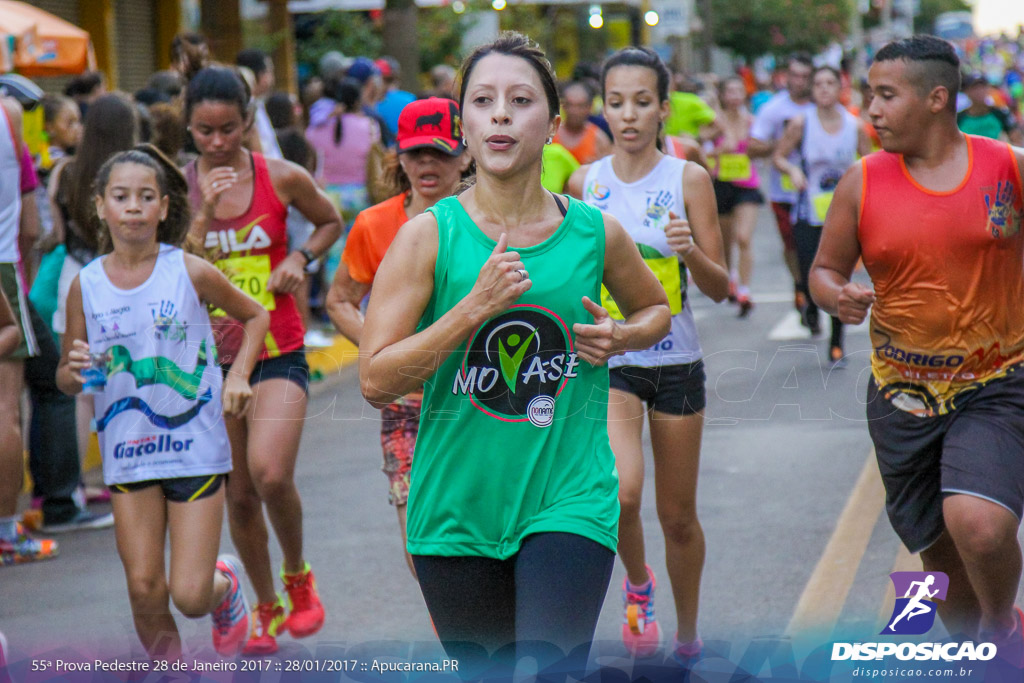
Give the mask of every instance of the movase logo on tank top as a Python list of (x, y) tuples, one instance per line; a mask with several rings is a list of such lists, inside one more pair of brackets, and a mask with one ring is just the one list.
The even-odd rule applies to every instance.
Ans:
[(579, 363), (568, 328), (563, 320), (552, 311), (536, 305), (521, 304), (513, 307), (483, 324), (471, 337), (461, 366), (455, 377), (452, 394), (469, 396), (474, 406), (491, 417), (508, 422), (529, 422), (540, 429), (553, 424), (556, 399), (568, 381), (576, 377)]

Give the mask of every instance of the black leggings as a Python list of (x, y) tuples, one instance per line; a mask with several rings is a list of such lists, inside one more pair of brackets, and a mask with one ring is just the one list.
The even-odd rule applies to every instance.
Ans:
[[(805, 294), (807, 302), (807, 308), (805, 314), (808, 324), (813, 327), (818, 326), (819, 310), (809, 293), (809, 272), (813, 263), (819, 244), (823, 228), (819, 226), (813, 226), (805, 221), (798, 221), (794, 226), (794, 237), (796, 244), (801, 280), (799, 287)], [(830, 345), (839, 347), (843, 346), (843, 325), (837, 317), (831, 315), (831, 336)]]
[(506, 560), (477, 557), (412, 556), (418, 579), (436, 631), (448, 655), (460, 662), (460, 674), (471, 677), (491, 665), (510, 666), (519, 658), (528, 655), (536, 657), (540, 671), (553, 666), (559, 671), (582, 673), (612, 572), (615, 554), (608, 548), (582, 536), (566, 533), (539, 533), (527, 537), (516, 555)]

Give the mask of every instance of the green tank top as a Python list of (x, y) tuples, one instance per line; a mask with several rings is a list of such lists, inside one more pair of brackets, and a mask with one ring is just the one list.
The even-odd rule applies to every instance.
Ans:
[[(425, 384), (420, 427), (412, 466), (407, 525), (409, 552), (415, 555), (474, 556), (506, 559), (517, 553), (524, 538), (540, 531), (575, 533), (616, 550), (619, 509), (617, 474), (607, 432), (608, 367), (594, 368), (576, 355), (572, 324), (594, 322), (582, 305), (583, 294), (598, 302), (603, 272), (605, 232), (600, 211), (570, 198), (566, 217), (551, 237), (534, 247), (517, 249), (534, 284), (512, 307), (480, 325)], [(439, 238), (433, 294), (420, 323), (420, 330), (430, 325), (468, 294), (495, 245), (473, 222), (455, 196), (429, 209), (437, 219)]]

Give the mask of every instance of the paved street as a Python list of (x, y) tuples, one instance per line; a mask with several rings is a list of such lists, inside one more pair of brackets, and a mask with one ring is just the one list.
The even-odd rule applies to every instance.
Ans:
[[(836, 637), (873, 641), (891, 610), (890, 571), (914, 567), (889, 527), (863, 415), (869, 351), (866, 327), (848, 331), (849, 367), (830, 372), (825, 357), (827, 340), (810, 341), (795, 320), (790, 283), (782, 267), (777, 232), (765, 209), (756, 233), (757, 267), (753, 291), (756, 307), (748, 320), (736, 319), (736, 308), (695, 296), (694, 306), (706, 354), (709, 397), (698, 503), (708, 545), (699, 625), (710, 650), (735, 663), (760, 638), (790, 635), (812, 648)], [(282, 638), (282, 659), (312, 652), (319, 658), (386, 654), (401, 646), (410, 660), (437, 649), (422, 598), (403, 560), (394, 510), (388, 505), (380, 458), (377, 414), (360, 397), (354, 367), (348, 367), (313, 390), (296, 478), (304, 501), (307, 556), (315, 571), (328, 615), (322, 633), (304, 642)], [(26, 674), (29, 658), (73, 651), (94, 657), (140, 658), (112, 529), (61, 536), (61, 558), (42, 564), (0, 569), (0, 625), (27, 680), (49, 680), (46, 676)], [(624, 654), (619, 644), (621, 565), (617, 564), (598, 628), (598, 653), (614, 659)], [(653, 484), (649, 479), (644, 506), (649, 562), (661, 578), (665, 577), (663, 547), (654, 510)], [(209, 651), (209, 622), (178, 619), (192, 647)], [(664, 639), (671, 639), (675, 626), (666, 579), (660, 586), (658, 609)], [(408, 645), (377, 641), (419, 642), (409, 656)], [(226, 552), (231, 548), (226, 526), (221, 543)], [(278, 680), (277, 672), (258, 680)]]

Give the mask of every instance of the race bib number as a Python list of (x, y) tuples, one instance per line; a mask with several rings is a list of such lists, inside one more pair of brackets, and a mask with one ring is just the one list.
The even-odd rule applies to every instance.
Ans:
[[(216, 265), (232, 284), (253, 298), (269, 312), (276, 308), (274, 294), (266, 289), (271, 271), (269, 254), (258, 255), (236, 257), (217, 260)], [(209, 314), (213, 316), (227, 316), (226, 312), (221, 309), (216, 309)]]
[[(682, 284), (679, 260), (675, 256), (643, 259), (657, 278), (667, 296), (670, 307), (671, 314), (676, 315), (682, 311)], [(602, 284), (601, 295), (601, 304), (609, 313), (610, 317), (616, 320), (624, 320), (625, 318), (606, 287)]]
[(789, 175), (784, 173), (781, 177), (781, 189), (786, 192), (795, 192), (797, 191)]
[(834, 192), (826, 192), (812, 196), (812, 203), (819, 219), (824, 220), (834, 196)]
[(752, 167), (750, 158), (746, 155), (742, 154), (723, 154), (719, 156), (718, 167), (718, 180), (725, 182), (735, 182), (751, 180), (752, 175)]

